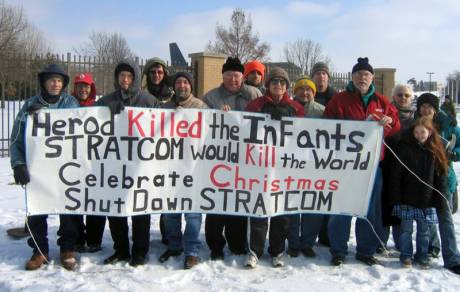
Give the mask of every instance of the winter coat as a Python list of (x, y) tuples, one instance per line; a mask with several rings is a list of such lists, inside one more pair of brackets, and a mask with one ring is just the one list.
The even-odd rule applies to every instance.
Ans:
[(80, 106), (76, 98), (63, 92), (56, 103), (48, 104), (40, 94), (29, 98), (25, 101), (21, 109), (16, 116), (10, 138), (11, 142), (10, 149), (10, 160), (12, 168), (22, 164), (26, 164), (25, 149), (25, 135), (27, 116), (32, 113), (34, 108), (51, 108), (49, 109), (76, 108)]
[(336, 93), (336, 92), (332, 87), (328, 86), (326, 90), (327, 91), (321, 92), (317, 91), (315, 97), (315, 101), (325, 106), (327, 106), (328, 103)]
[[(433, 190), (421, 182), (400, 163), (396, 161), (394, 161), (391, 173), (388, 188), (389, 186), (390, 205), (399, 205), (403, 204), (412, 206), (418, 208), (427, 208), (432, 207), (441, 208), (446, 206), (445, 202), (441, 196)], [(432, 153), (423, 145), (418, 142), (413, 136), (412, 132), (408, 130), (403, 136), (397, 150), (398, 156), (404, 164), (426, 183), (437, 189), (444, 195), (447, 193), (447, 176), (441, 174), (435, 165), (435, 161)]]
[[(40, 91), (38, 95), (28, 98), (24, 103), (21, 109), (18, 113), (14, 122), (10, 139), (11, 142), (10, 147), (10, 159), (11, 167), (14, 168), (19, 165), (26, 165), (25, 148), (25, 133), (27, 116), (43, 108), (49, 108), (53, 109), (58, 108), (74, 108), (79, 107), (78, 100), (64, 91), (69, 83), (69, 77), (61, 67), (55, 64), (50, 64), (43, 69), (37, 76), (40, 87)], [(44, 78), (48, 74), (57, 74), (62, 76), (64, 80), (61, 93), (55, 103), (49, 103), (46, 98), (46, 91), (44, 85)]]
[(282, 117), (304, 117), (304, 111), (302, 105), (296, 101), (291, 99), (286, 92), (279, 103), (274, 103), (273, 99), (270, 95), (265, 95), (257, 98), (249, 103), (245, 111), (254, 112), (258, 112), (263, 113), (270, 114), (272, 119), (278, 120)]
[(217, 109), (221, 109), (225, 105), (229, 105), (232, 110), (241, 111), (245, 110), (248, 104), (253, 100), (262, 95), (262, 93), (256, 88), (252, 86), (243, 83), (241, 89), (236, 93), (232, 93), (226, 90), (222, 83), (220, 86), (211, 90), (203, 96), (203, 100), (210, 108)]
[(306, 117), (316, 118), (321, 117), (322, 117), (325, 109), (325, 106), (321, 104), (316, 102), (317, 101), (311, 101), (313, 102), (309, 102), (304, 105), (304, 112)]
[(453, 135), (457, 136), (456, 137), (456, 141), (453, 147), (452, 151), (453, 155), (448, 156), (451, 162), (449, 166), (448, 181), (448, 188), (450, 193), (456, 192), (457, 186), (457, 180), (455, 172), (453, 168), (452, 161), (460, 161), (460, 128), (456, 125), (455, 121), (451, 117), (441, 110), (439, 110), (434, 117), (434, 121), (441, 136), (446, 141), (450, 141)]
[[(351, 120), (359, 120), (363, 121), (368, 119), (368, 117), (375, 113), (387, 115), (392, 118), (391, 128), (386, 126), (384, 129), (384, 138), (396, 134), (400, 129), (400, 124), (396, 108), (390, 103), (386, 97), (379, 93), (375, 92), (371, 95), (366, 107), (359, 92), (348, 87), (346, 88), (348, 89), (335, 95), (329, 102), (326, 107), (323, 117), (325, 118)], [(381, 158), (383, 159), (383, 148)]]
[(178, 102), (175, 95), (171, 100), (166, 103), (162, 105), (162, 108), (172, 109), (181, 108), (189, 108), (204, 109), (208, 109), (209, 107), (201, 100), (197, 98), (191, 94), (188, 99), (184, 100), (186, 101)]
[[(170, 76), (164, 61), (158, 58), (153, 58), (148, 60), (143, 69), (141, 83), (142, 81), (142, 90), (146, 91), (157, 98), (160, 103), (166, 103), (171, 99), (174, 94), (171, 84)], [(158, 86), (152, 83), (150, 77), (150, 70), (154, 64), (159, 64), (163, 66), (164, 73), (164, 77)]]
[(130, 60), (125, 60), (118, 63), (116, 67), (117, 67), (123, 64), (129, 65), (133, 69), (134, 73), (133, 83), (128, 90), (127, 94), (122, 94), (122, 90), (118, 82), (118, 76), (114, 75), (114, 83), (115, 91), (104, 96), (99, 99), (94, 105), (101, 106), (107, 106), (112, 103), (122, 101), (125, 106), (130, 106), (152, 108), (156, 108), (160, 107), (160, 105), (156, 98), (150, 94), (141, 90), (141, 77), (140, 70), (137, 64)]

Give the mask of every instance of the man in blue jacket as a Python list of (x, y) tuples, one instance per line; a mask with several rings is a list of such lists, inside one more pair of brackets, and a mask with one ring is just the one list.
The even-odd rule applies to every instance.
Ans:
[[(78, 101), (74, 97), (67, 94), (65, 90), (69, 82), (69, 77), (62, 68), (62, 67), (56, 64), (50, 64), (43, 69), (38, 75), (38, 80), (40, 87), (40, 93), (26, 100), (23, 106), (16, 117), (12, 131), (10, 151), (11, 155), (11, 166), (14, 172), (14, 178), (17, 184), (26, 185), (30, 180), (25, 154), (25, 133), (27, 117), (37, 111), (43, 108), (73, 108), (79, 107)], [(25, 265), (26, 270), (35, 270), (39, 268), (44, 264), (49, 262), (48, 254), (49, 250), (47, 234), (47, 215), (39, 215), (35, 216), (28, 216), (27, 221), (33, 238), (29, 238), (28, 243), (33, 249), (33, 255)], [(74, 247), (77, 235), (76, 227), (72, 215), (60, 215), (60, 227), (58, 231), (61, 263), (64, 268), (70, 270), (74, 270), (76, 266), (76, 260), (74, 252)]]

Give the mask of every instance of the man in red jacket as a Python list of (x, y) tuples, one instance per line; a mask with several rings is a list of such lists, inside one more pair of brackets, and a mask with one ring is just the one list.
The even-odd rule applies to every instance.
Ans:
[[(324, 113), (325, 118), (352, 120), (374, 120), (379, 122), (384, 128), (384, 137), (397, 133), (400, 128), (400, 124), (396, 108), (392, 105), (386, 97), (379, 93), (375, 92), (375, 87), (373, 83), (374, 73), (373, 69), (367, 58), (358, 58), (358, 63), (353, 66), (352, 73), (352, 80), (347, 86), (346, 90), (335, 95), (328, 103)], [(351, 216), (336, 215), (330, 217), (329, 226), (330, 251), (332, 255), (331, 264), (336, 266), (340, 265), (344, 262), (348, 247), (347, 244), (349, 237), (351, 225)], [(356, 259), (366, 264), (370, 265), (379, 264), (378, 260), (373, 256), (379, 244), (379, 242), (368, 222), (358, 218), (355, 227), (357, 246)], [(380, 166), (378, 167), (376, 175), (367, 217), (379, 236), (382, 234), (381, 200), (382, 178)]]

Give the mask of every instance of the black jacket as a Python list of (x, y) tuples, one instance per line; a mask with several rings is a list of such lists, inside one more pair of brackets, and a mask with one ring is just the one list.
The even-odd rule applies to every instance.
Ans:
[[(427, 208), (432, 207), (441, 208), (446, 206), (445, 201), (439, 194), (421, 182), (400, 163), (395, 160), (390, 174), (389, 187), (388, 185), (391, 205), (404, 204), (419, 208)], [(411, 170), (425, 182), (437, 189), (444, 195), (447, 193), (447, 175), (441, 175), (435, 165), (433, 154), (426, 148), (417, 142), (410, 132), (404, 134), (398, 147), (397, 152), (398, 156), (408, 167)]]
[(327, 106), (328, 103), (336, 93), (336, 92), (332, 87), (328, 86), (325, 92), (316, 92), (316, 94), (314, 100), (319, 103), (325, 106)]
[[(156, 98), (150, 94), (141, 90), (141, 75), (140, 70), (138, 65), (132, 61), (128, 60), (124, 60), (117, 64), (116, 68), (124, 64), (128, 65), (132, 68), (134, 72), (134, 76), (133, 83), (126, 93), (122, 95), (122, 91), (118, 83), (118, 76), (114, 75), (114, 83), (115, 91), (104, 96), (99, 99), (95, 104), (96, 105), (108, 106), (109, 104), (122, 101), (123, 105), (126, 106), (144, 107), (151, 108), (159, 108), (160, 104)], [(115, 68), (115, 72), (117, 71)]]

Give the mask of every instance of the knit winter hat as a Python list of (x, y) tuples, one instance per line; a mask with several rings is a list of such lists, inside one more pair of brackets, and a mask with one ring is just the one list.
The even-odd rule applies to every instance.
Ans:
[(328, 76), (330, 76), (329, 69), (328, 65), (326, 63), (322, 62), (316, 62), (313, 67), (311, 73), (312, 78), (317, 71), (322, 71), (326, 72)]
[(244, 67), (241, 62), (237, 57), (233, 58), (234, 57), (228, 57), (225, 63), (222, 68), (222, 73), (224, 73), (227, 71), (237, 71), (243, 73), (244, 73)]
[(426, 103), (431, 105), (437, 112), (439, 109), (439, 98), (436, 96), (430, 93), (425, 93), (421, 95), (420, 95), (417, 100), (417, 112), (419, 112), (421, 106)]
[(310, 87), (313, 91), (313, 95), (316, 95), (316, 91), (317, 91), (315, 83), (306, 76), (302, 76), (302, 77), (298, 79), (295, 83), (294, 88), (294, 94), (298, 88), (305, 86)]
[(129, 64), (125, 63), (122, 63), (118, 65), (115, 70), (115, 76), (118, 78), (119, 73), (123, 71), (125, 71), (130, 72), (133, 76), (134, 78), (135, 74), (134, 70)]
[(247, 77), (250, 73), (254, 71), (258, 71), (262, 76), (262, 80), (264, 79), (265, 71), (265, 66), (260, 62), (256, 60), (254, 60), (254, 61), (246, 63), (244, 66), (244, 78), (248, 78)]
[(287, 84), (287, 88), (289, 88), (290, 81), (289, 78), (288, 73), (283, 69), (279, 67), (275, 67), (269, 71), (267, 78), (265, 82), (265, 87), (268, 88), (269, 88), (270, 81), (275, 78), (281, 78), (285, 79)]
[(352, 73), (355, 73), (356, 71), (363, 70), (369, 71), (370, 73), (374, 74), (374, 72), (373, 67), (369, 64), (369, 60), (367, 57), (361, 58), (362, 57), (358, 58), (358, 63), (354, 65), (352, 69)]
[(174, 75), (173, 80), (173, 86), (175, 86), (175, 84), (176, 80), (180, 77), (183, 77), (187, 79), (191, 87), (192, 92), (193, 90), (193, 78), (191, 74), (187, 72), (178, 72)]

